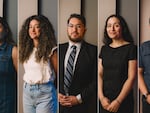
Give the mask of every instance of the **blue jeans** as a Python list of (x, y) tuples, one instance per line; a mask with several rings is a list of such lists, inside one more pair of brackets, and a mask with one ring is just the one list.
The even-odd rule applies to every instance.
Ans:
[(24, 113), (56, 113), (57, 109), (57, 98), (56, 91), (55, 87), (52, 82), (47, 82), (49, 83), (41, 84), (31, 85), (27, 83), (24, 83), (23, 94), (23, 107)]

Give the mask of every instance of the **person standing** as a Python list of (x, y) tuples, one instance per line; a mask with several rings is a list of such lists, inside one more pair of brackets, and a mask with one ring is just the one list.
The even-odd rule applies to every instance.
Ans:
[(16, 107), (17, 103), (17, 91), (17, 72), (18, 68), (17, 59), (17, 47), (14, 41), (13, 40), (11, 31), (8, 24), (4, 19), (5, 18), (0, 17), (0, 93), (0, 113), (16, 113), (17, 111)]
[[(88, 113), (88, 108), (92, 105), (93, 112), (90, 113), (98, 112), (96, 110), (97, 102), (96, 98), (97, 98), (96, 94), (97, 94), (96, 82), (97, 70), (97, 47), (88, 43), (84, 40), (84, 35), (86, 31), (86, 23), (85, 19), (82, 15), (76, 14), (71, 14), (68, 20), (67, 25), (67, 32), (69, 40), (67, 43), (60, 44), (59, 47), (59, 91), (58, 98), (60, 105), (60, 110), (59, 108), (60, 113)], [(93, 98), (94, 103), (90, 103)]]
[(23, 107), (24, 113), (56, 113), (57, 109), (57, 98), (56, 89), (54, 85), (55, 75), (57, 75), (57, 57), (56, 44), (56, 40), (54, 35), (54, 31), (52, 25), (48, 19), (48, 18), (42, 15), (33, 15), (26, 19), (24, 23), (20, 32), (19, 41), (19, 57), (20, 61), (23, 65), (25, 71), (23, 79), (24, 80), (23, 93)]
[(101, 51), (99, 56), (99, 60), (98, 69), (99, 67), (98, 74), (98, 93), (100, 101), (100, 113), (133, 113), (134, 108), (133, 97), (133, 85), (136, 77), (137, 67), (137, 51), (136, 47), (133, 43), (133, 39), (130, 33), (126, 23), (124, 19), (121, 16), (117, 15), (112, 15), (107, 18), (105, 25), (104, 36), (104, 46), (102, 46)]
[[(139, 83), (138, 83), (140, 91), (141, 91), (142, 97), (142, 109), (143, 113), (149, 113), (150, 111), (150, 41), (145, 41), (147, 42), (142, 43), (139, 49), (139, 60), (138, 75), (138, 79)], [(149, 24), (150, 26), (150, 23)]]

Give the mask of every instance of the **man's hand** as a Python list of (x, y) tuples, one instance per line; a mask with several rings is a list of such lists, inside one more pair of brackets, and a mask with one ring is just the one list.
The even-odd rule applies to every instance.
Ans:
[(58, 97), (59, 102), (62, 106), (66, 106), (70, 107), (71, 105), (70, 98), (69, 100), (68, 96), (64, 95), (60, 93), (59, 92)]
[(77, 96), (73, 96), (71, 95), (72, 96), (67, 96), (60, 93), (59, 92), (58, 97), (59, 102), (62, 106), (71, 107), (80, 103), (78, 101), (76, 97)]
[(77, 100), (76, 96), (71, 96), (73, 95), (69, 96), (68, 97), (70, 102), (72, 106), (79, 104), (78, 100)]

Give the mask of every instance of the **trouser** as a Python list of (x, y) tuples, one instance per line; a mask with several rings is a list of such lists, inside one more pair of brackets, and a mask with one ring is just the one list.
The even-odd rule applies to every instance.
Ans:
[(57, 99), (56, 90), (52, 82), (50, 82), (43, 84), (39, 84), (31, 85), (27, 83), (24, 83), (24, 86), (23, 91), (24, 89), (23, 96), (23, 107), (24, 113), (56, 113), (57, 107)]

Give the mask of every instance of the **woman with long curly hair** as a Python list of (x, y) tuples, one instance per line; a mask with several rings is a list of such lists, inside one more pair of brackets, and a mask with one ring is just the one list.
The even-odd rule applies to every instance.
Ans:
[(57, 105), (57, 100), (56, 89), (54, 85), (55, 75), (57, 75), (57, 56), (56, 45), (56, 41), (53, 28), (52, 25), (48, 19), (48, 18), (42, 15), (34, 15), (28, 18), (27, 18), (22, 27), (19, 37), (19, 57), (20, 61), (23, 65), (25, 71), (23, 79), (24, 80), (23, 93), (23, 105), (24, 113), (56, 113)]
[(17, 79), (16, 81), (17, 73), (17, 69), (18, 65), (17, 60), (17, 47), (14, 41), (13, 40), (11, 31), (8, 24), (5, 20), (4, 18), (0, 17), (0, 113), (16, 113), (16, 87)]
[(101, 104), (100, 109), (100, 113), (133, 113), (134, 108), (133, 99), (133, 85), (136, 77), (136, 73), (137, 69), (136, 70), (137, 62), (137, 51), (136, 47), (133, 43), (133, 39), (130, 33), (126, 23), (122, 16), (116, 15), (112, 15), (107, 18), (105, 25), (104, 36), (104, 46), (102, 46), (99, 58), (99, 63), (98, 68), (99, 66), (98, 85), (98, 91), (99, 97)]

